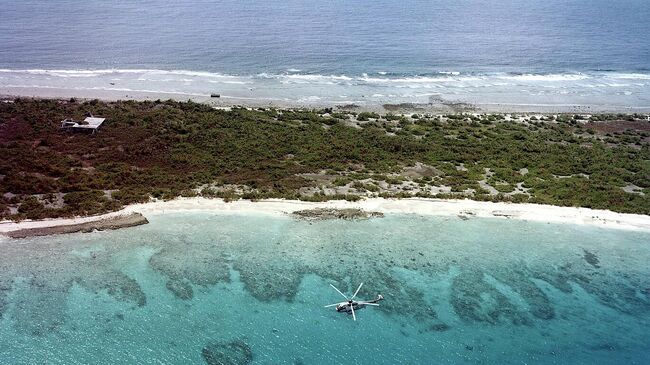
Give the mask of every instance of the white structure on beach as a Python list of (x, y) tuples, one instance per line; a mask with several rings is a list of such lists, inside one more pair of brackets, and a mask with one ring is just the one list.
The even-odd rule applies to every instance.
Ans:
[(61, 129), (69, 130), (74, 131), (84, 131), (91, 132), (93, 135), (97, 130), (103, 123), (105, 120), (105, 118), (101, 118), (91, 116), (84, 118), (84, 121), (80, 122), (75, 121), (72, 119), (66, 119), (61, 122)]

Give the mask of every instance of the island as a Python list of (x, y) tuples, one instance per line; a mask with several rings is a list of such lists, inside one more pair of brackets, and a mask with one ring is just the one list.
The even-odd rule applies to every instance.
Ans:
[[(376, 198), (466, 199), (499, 203), (526, 203), (596, 209), (644, 215), (650, 215), (650, 116), (641, 114), (492, 114), (462, 113), (439, 115), (424, 113), (381, 113), (340, 108), (288, 109), (242, 107), (214, 107), (203, 103), (172, 101), (118, 101), (11, 98), (0, 101), (0, 220), (16, 221), (93, 216), (121, 210), (133, 204), (194, 197), (257, 201), (275, 199), (321, 202), (333, 200), (357, 201)], [(106, 119), (96, 133), (73, 133), (60, 129), (62, 120), (82, 120), (85, 115), (101, 116)]]

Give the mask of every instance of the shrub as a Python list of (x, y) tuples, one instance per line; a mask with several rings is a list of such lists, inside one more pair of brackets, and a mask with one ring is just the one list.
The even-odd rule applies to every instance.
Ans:
[(352, 181), (350, 178), (346, 177), (338, 177), (333, 181), (333, 185), (338, 186), (344, 186), (348, 184)]
[(375, 119), (379, 119), (380, 118), (379, 114), (372, 112), (362, 112), (357, 115), (357, 120), (360, 121), (367, 121), (371, 119), (371, 118)]
[(112, 198), (120, 202), (121, 204), (126, 205), (138, 203), (144, 203), (150, 201), (150, 193), (143, 189), (133, 188), (124, 188), (119, 190), (112, 193)]
[(41, 219), (45, 217), (46, 210), (42, 203), (34, 196), (29, 196), (23, 200), (20, 204), (18, 211), (21, 215), (28, 219)]
[(64, 196), (64, 202), (66, 205), (68, 210), (76, 214), (89, 215), (98, 214), (105, 211), (105, 205), (109, 202), (103, 191), (95, 190), (88, 191), (70, 192)]

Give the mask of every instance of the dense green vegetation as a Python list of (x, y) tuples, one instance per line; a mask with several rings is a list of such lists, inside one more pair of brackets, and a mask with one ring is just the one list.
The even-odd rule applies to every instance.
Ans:
[[(650, 213), (650, 122), (641, 115), (552, 116), (458, 115), (437, 116), (423, 115), (402, 116), (338, 111), (214, 109), (207, 105), (169, 101), (145, 102), (126, 101), (113, 103), (18, 99), (0, 105), (0, 218), (23, 219), (93, 214), (118, 209), (125, 204), (185, 196), (259, 199), (277, 197), (311, 200), (358, 199), (360, 195), (401, 197), (408, 196), (469, 197), (480, 200), (527, 202), (608, 209), (621, 212)], [(63, 133), (58, 130), (60, 120), (69, 117), (81, 118), (86, 111), (108, 119), (97, 135)], [(421, 166), (414, 174), (406, 173), (412, 166)]]

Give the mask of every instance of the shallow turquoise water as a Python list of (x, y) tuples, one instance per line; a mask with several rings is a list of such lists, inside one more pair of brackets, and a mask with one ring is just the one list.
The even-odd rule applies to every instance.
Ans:
[[(186, 213), (150, 216), (151, 224), (131, 229), (3, 242), (0, 254), (0, 364), (112, 364), (116, 363), (217, 364), (229, 355), (233, 363), (270, 364), (494, 364), (647, 364), (650, 356), (650, 233), (505, 220), (397, 215), (366, 221), (303, 222), (288, 217)], [(387, 297), (380, 307), (357, 311), (358, 322), (323, 305), (341, 300), (329, 282), (350, 293), (360, 281), (366, 282), (359, 296), (367, 300), (380, 293)]]

